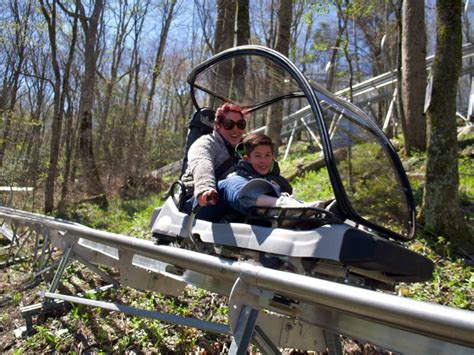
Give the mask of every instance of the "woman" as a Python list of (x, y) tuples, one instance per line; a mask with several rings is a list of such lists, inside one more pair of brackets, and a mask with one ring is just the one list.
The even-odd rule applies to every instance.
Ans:
[[(181, 178), (186, 188), (188, 195), (192, 193), (195, 199), (201, 206), (212, 205), (216, 205), (220, 199), (217, 190), (217, 181), (225, 178), (229, 173), (233, 172), (238, 161), (238, 158), (235, 152), (235, 148), (240, 142), (245, 131), (246, 126), (245, 113), (241, 107), (227, 102), (216, 110), (214, 125), (214, 131), (197, 139), (191, 146), (188, 152), (188, 165), (186, 171)], [(197, 217), (211, 221), (217, 221), (225, 214), (227, 205), (223, 202), (213, 208), (202, 209)]]

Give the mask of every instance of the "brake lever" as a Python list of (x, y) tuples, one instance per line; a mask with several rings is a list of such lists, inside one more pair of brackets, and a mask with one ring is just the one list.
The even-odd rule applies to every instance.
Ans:
[(203, 206), (197, 203), (196, 206), (193, 207), (191, 213), (189, 214), (187, 228), (188, 234), (191, 238), (192, 240), (192, 227), (197, 214), (199, 211)]
[[(190, 239), (197, 249), (201, 250), (202, 249), (194, 238), (193, 236), (192, 229), (196, 216), (202, 207), (199, 203), (195, 203), (197, 204), (193, 207), (191, 212), (188, 218), (187, 231)], [(219, 200), (219, 196), (217, 192), (213, 191), (212, 193), (207, 196), (206, 195), (206, 200), (209, 204), (209, 202), (214, 202), (215, 205)]]

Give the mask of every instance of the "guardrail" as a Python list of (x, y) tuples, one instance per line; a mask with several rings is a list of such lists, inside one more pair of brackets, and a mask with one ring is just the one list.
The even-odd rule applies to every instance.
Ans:
[[(0, 218), (12, 225), (15, 233), (23, 228), (42, 234), (43, 246), (48, 243), (63, 250), (62, 260), (43, 265), (43, 269), (57, 269), (49, 290), (44, 293), (45, 299), (43, 303), (24, 310), (24, 314), (31, 317), (32, 312), (47, 309), (51, 304), (50, 300), (76, 302), (181, 324), (233, 335), (234, 339), (231, 349), (233, 353), (244, 353), (251, 340), (260, 348), (270, 353), (278, 353), (278, 347), (291, 347), (309, 350), (322, 350), (326, 345), (329, 334), (338, 333), (370, 342), (390, 350), (409, 353), (472, 354), (474, 350), (474, 312), (414, 300), (286, 272), (272, 270), (246, 262), (241, 262), (166, 246), (158, 246), (149, 241), (93, 229), (78, 224), (17, 210), (0, 207)], [(116, 286), (123, 285), (177, 295), (187, 283), (229, 296), (229, 326), (181, 317), (176, 317), (156, 312), (148, 313), (125, 306), (106, 302), (98, 302), (75, 296), (60, 295), (56, 293), (63, 272), (71, 260), (77, 260)], [(96, 267), (97, 263), (120, 269), (120, 279), (116, 280)], [(19, 236), (22, 245), (31, 233)], [(178, 267), (182, 273), (169, 273), (173, 267)]]
[[(377, 90), (392, 84), (396, 82), (397, 78), (397, 70), (392, 70), (394, 71), (387, 72), (354, 85), (350, 88), (345, 88), (334, 93), (336, 96), (343, 97), (347, 95), (351, 91), (354, 98)], [(289, 124), (295, 120), (310, 114), (310, 109), (308, 105), (289, 116), (283, 118), (283, 124)], [(463, 60), (464, 60), (474, 57), (474, 44), (470, 43), (463, 45)], [(434, 55), (426, 57), (427, 68), (430, 69), (434, 60)], [(472, 72), (473, 67), (470, 63), (463, 66), (463, 73)], [(371, 103), (377, 102), (378, 97), (372, 97), (370, 100)], [(265, 126), (258, 128), (255, 132), (265, 131)], [(365, 100), (361, 102), (362, 107), (368, 104), (369, 100)], [(380, 97), (382, 99), (386, 99), (388, 94), (382, 93)]]

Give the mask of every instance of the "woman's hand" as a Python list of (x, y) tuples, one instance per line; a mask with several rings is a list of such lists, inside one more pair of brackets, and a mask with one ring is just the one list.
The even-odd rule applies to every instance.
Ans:
[(202, 206), (211, 205), (216, 205), (219, 200), (219, 196), (218, 192), (214, 189), (210, 189), (202, 193), (197, 197), (198, 203), (198, 204)]

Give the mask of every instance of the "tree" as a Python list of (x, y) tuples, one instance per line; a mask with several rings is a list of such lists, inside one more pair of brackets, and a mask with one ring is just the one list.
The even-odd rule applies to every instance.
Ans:
[(258, 1), (252, 1), (252, 14), (259, 14), (254, 16), (254, 26), (256, 25), (260, 26), (257, 32), (262, 34), (263, 38), (259, 40), (266, 46), (271, 48), (275, 48), (276, 38), (276, 15), (277, 9), (276, 4), (276, 0), (272, 0), (268, 1), (264, 0), (260, 0)]
[[(278, 12), (278, 24), (276, 45), (275, 49), (287, 57), (289, 53), (291, 32), (292, 14), (292, 0), (280, 0), (280, 4)], [(270, 106), (270, 111), (267, 117), (265, 133), (270, 136), (277, 147), (280, 145), (281, 140), (280, 136), (281, 132), (283, 113), (283, 102)]]
[(30, 16), (33, 10), (32, 2), (28, 1), (24, 4), (14, 1), (10, 3), (13, 19), (14, 37), (10, 39), (12, 42), (12, 52), (6, 55), (6, 63), (1, 66), (6, 68), (3, 77), (2, 88), (0, 94), (0, 115), (3, 121), (3, 133), (0, 139), (0, 167), (2, 167), (5, 153), (9, 139), (12, 122), (13, 111), (17, 102), (18, 93), (21, 83), (21, 75), (26, 58), (27, 52), (28, 37)]
[[(215, 10), (214, 6), (209, 6), (209, 2), (206, 0), (202, 1), (194, 0), (194, 9), (201, 27), (202, 35), (205, 46), (210, 53), (214, 53), (214, 46), (211, 39), (216, 37), (214, 32), (215, 28), (215, 23), (211, 22), (213, 18), (217, 18), (213, 10)], [(194, 35), (192, 39), (196, 38)]]
[(112, 56), (110, 66), (110, 74), (109, 78), (105, 78), (105, 94), (103, 108), (99, 122), (99, 132), (97, 142), (98, 147), (102, 146), (108, 162), (111, 166), (115, 166), (116, 161), (113, 161), (110, 151), (110, 139), (102, 139), (107, 135), (106, 126), (113, 100), (113, 95), (116, 85), (122, 77), (119, 72), (125, 49), (125, 42), (130, 31), (130, 24), (135, 12), (139, 11), (140, 6), (136, 3), (129, 4), (128, 1), (119, 1), (115, 14), (117, 23), (114, 35), (115, 38), (112, 51)]
[(401, 66), (402, 82), (401, 88), (403, 113), (401, 122), (404, 139), (404, 151), (409, 156), (413, 149), (424, 151), (426, 147), (426, 121), (423, 113), (424, 109), (424, 105), (426, 81), (426, 65), (425, 61), (426, 53), (426, 41), (424, 17), (424, 3), (420, 1), (411, 2), (404, 0), (402, 7), (402, 36), (401, 40), (402, 44), (401, 56), (402, 64)]
[[(248, 0), (237, 0), (236, 29), (236, 37), (235, 41), (237, 46), (246, 45), (249, 43), (250, 38), (249, 15), (249, 7)], [(233, 68), (232, 87), (237, 98), (245, 97), (245, 74), (247, 70), (246, 59), (237, 57)]]
[(61, 194), (60, 199), (58, 205), (58, 210), (59, 214), (64, 215), (66, 212), (68, 195), (69, 191), (69, 180), (72, 169), (73, 164), (72, 163), (73, 152), (77, 129), (74, 129), (73, 120), (74, 106), (70, 95), (68, 95), (68, 108), (65, 114), (66, 122), (65, 135), (64, 139), (65, 151), (65, 155), (64, 157), (65, 163), (63, 175), (63, 179), (61, 187)]
[(104, 0), (96, 0), (92, 7), (90, 16), (86, 16), (86, 10), (80, 0), (76, 0), (75, 3), (78, 9), (78, 15), (71, 12), (60, 2), (58, 3), (64, 11), (73, 17), (78, 16), (84, 35), (84, 71), (82, 77), (81, 91), (79, 103), (79, 118), (80, 122), (79, 131), (79, 155), (85, 184), (86, 192), (94, 198), (94, 201), (103, 206), (107, 206), (107, 200), (104, 188), (100, 178), (93, 150), (92, 113), (95, 95), (97, 61), (99, 49), (97, 45), (98, 33), (104, 6)]
[[(217, 13), (216, 26), (214, 42), (214, 53), (218, 53), (226, 49), (236, 46), (248, 44), (250, 38), (249, 15), (249, 5), (248, 0), (234, 0), (230, 1), (222, 0), (217, 0)], [(244, 60), (238, 58), (233, 62), (227, 62), (226, 65), (220, 65), (218, 76), (228, 79), (222, 81), (229, 83), (229, 87), (222, 87), (222, 83), (219, 82), (220, 90), (225, 91), (230, 97), (239, 98), (246, 94), (244, 91), (246, 64)]]
[(236, 18), (237, 22), (236, 25), (237, 29), (236, 38), (236, 44), (239, 46), (248, 44), (250, 40), (249, 11), (249, 0), (238, 0), (237, 5), (237, 13)]
[(57, 27), (57, 21), (56, 0), (50, 4), (47, 0), (40, 0), (41, 10), (47, 24), (51, 50), (51, 60), (54, 76), (54, 89), (53, 120), (51, 130), (50, 153), (47, 179), (45, 185), (45, 198), (44, 211), (48, 213), (52, 212), (54, 208), (54, 198), (55, 182), (58, 171), (57, 167), (59, 158), (59, 152), (64, 111), (64, 104), (68, 89), (70, 70), (75, 51), (75, 47), (77, 27), (77, 12), (76, 12), (72, 29), (72, 38), (68, 57), (66, 61), (64, 72), (61, 72), (60, 63), (58, 56), (56, 35)]
[(338, 11), (338, 30), (335, 42), (333, 47), (331, 51), (330, 59), (328, 65), (328, 71), (326, 87), (327, 90), (332, 91), (333, 89), (334, 79), (336, 71), (336, 62), (338, 53), (342, 39), (343, 32), (345, 29), (341, 24), (340, 16)]
[(214, 42), (214, 53), (218, 53), (226, 49), (230, 48), (234, 46), (234, 36), (235, 32), (234, 28), (236, 12), (236, 0), (217, 0), (217, 5), (218, 13), (216, 21), (216, 26)]
[[(216, 0), (217, 8), (216, 28), (214, 34), (214, 54), (218, 53), (235, 45), (235, 32), (236, 10), (236, 0)], [(213, 85), (218, 85), (219, 89), (218, 90), (230, 96), (232, 88), (231, 82), (232, 78), (232, 63), (229, 61), (222, 65), (218, 65), (218, 70), (217, 77), (223, 78), (222, 83), (216, 83)], [(208, 103), (211, 107), (215, 103)], [(229, 85), (225, 87), (224, 85)]]
[(461, 210), (458, 191), (459, 183), (457, 156), (456, 101), (457, 85), (461, 70), (462, 46), (462, 31), (461, 24), (462, 0), (438, 0), (436, 5), (437, 19), (437, 33), (436, 52), (432, 68), (433, 78), (431, 98), (427, 113), (428, 120), (427, 124), (427, 156), (425, 189), (423, 197), (422, 214), (426, 228), (434, 233), (448, 237), (455, 243), (464, 244), (469, 242), (473, 249), (474, 237), (470, 232)]
[[(352, 58), (349, 52), (349, 43), (350, 41), (348, 28), (350, 15), (355, 15), (353, 14), (357, 12), (353, 9), (352, 9), (348, 1), (349, 0), (334, 0), (334, 6), (336, 7), (338, 15), (338, 36), (336, 40), (336, 46), (331, 57), (332, 61), (337, 51), (339, 46), (341, 46), (348, 66), (349, 79), (348, 83), (349, 91), (349, 99), (352, 103), (353, 97), (352, 90), (354, 73), (353, 72)], [(335, 63), (331, 62), (330, 70), (330, 74), (328, 76), (328, 90), (332, 89), (335, 71)], [(344, 40), (341, 39), (344, 34)]]
[[(140, 11), (135, 12), (132, 17), (132, 49), (130, 55), (130, 59), (128, 80), (125, 87), (121, 114), (119, 120), (122, 126), (129, 126), (125, 132), (121, 132), (123, 136), (129, 136), (128, 140), (124, 142), (118, 139), (115, 140), (114, 152), (116, 156), (121, 156), (125, 148), (127, 154), (125, 162), (123, 178), (126, 179), (132, 175), (137, 154), (136, 146), (139, 109), (142, 101), (142, 96), (143, 92), (140, 87), (140, 79), (139, 75), (141, 71), (140, 44), (140, 38), (142, 34), (144, 22), (149, 6), (148, 0), (142, 7)], [(127, 125), (124, 124), (129, 116), (131, 118)]]
[[(401, 0), (382, 1), (376, 0), (359, 0), (351, 2), (351, 5), (358, 16), (354, 16), (354, 20), (358, 27), (362, 32), (365, 39), (365, 43), (370, 50), (370, 60), (372, 68), (372, 75), (376, 76), (394, 68), (396, 64), (396, 49), (399, 39), (397, 39), (398, 35), (394, 27), (396, 26), (396, 20), (394, 19), (395, 5), (390, 4)], [(381, 40), (385, 37), (385, 41)]]
[[(297, 2), (295, 5), (292, 28), (293, 28), (292, 41), (292, 46), (290, 58), (295, 63), (297, 59), (301, 59), (301, 70), (303, 74), (306, 72), (306, 59), (308, 51), (308, 45), (310, 41), (314, 23), (312, 14), (310, 10), (310, 2)], [(304, 32), (304, 37), (303, 42), (301, 46), (301, 51), (302, 52), (298, 53), (298, 39), (302, 32)]]
[[(357, 3), (357, 15), (354, 20), (358, 27), (362, 32), (365, 40), (365, 44), (369, 50), (370, 58), (370, 64), (372, 71), (371, 75), (374, 77), (386, 72), (392, 70), (397, 66), (400, 38), (399, 33), (397, 29), (399, 25), (399, 19), (397, 11), (399, 6), (397, 4), (402, 0), (379, 1), (381, 0), (358, 0), (350, 3)], [(378, 103), (374, 116), (381, 126), (388, 107), (388, 102), (384, 100)], [(387, 93), (385, 88), (378, 88), (379, 94)]]
[(148, 95), (146, 107), (144, 114), (144, 116), (139, 135), (139, 147), (138, 151), (139, 155), (135, 163), (135, 171), (138, 175), (141, 169), (142, 159), (145, 152), (146, 135), (150, 114), (152, 109), (153, 99), (156, 90), (157, 80), (160, 75), (163, 64), (163, 58), (169, 30), (175, 11), (177, 0), (169, 0), (162, 5), (164, 6), (161, 27), (161, 31), (158, 48), (157, 49), (152, 73), (151, 86)]
[[(31, 66), (32, 74), (34, 78), (28, 88), (28, 95), (31, 95), (30, 102), (33, 103), (31, 109), (32, 126), (30, 131), (27, 135), (27, 146), (25, 156), (30, 158), (25, 160), (25, 175), (29, 178), (28, 185), (37, 188), (40, 163), (40, 149), (43, 143), (42, 134), (46, 115), (44, 115), (46, 102), (48, 80), (46, 80), (46, 70), (49, 56), (47, 52), (44, 48), (35, 48), (35, 52), (33, 56), (38, 61), (32, 61)], [(37, 81), (36, 78), (42, 78)]]

